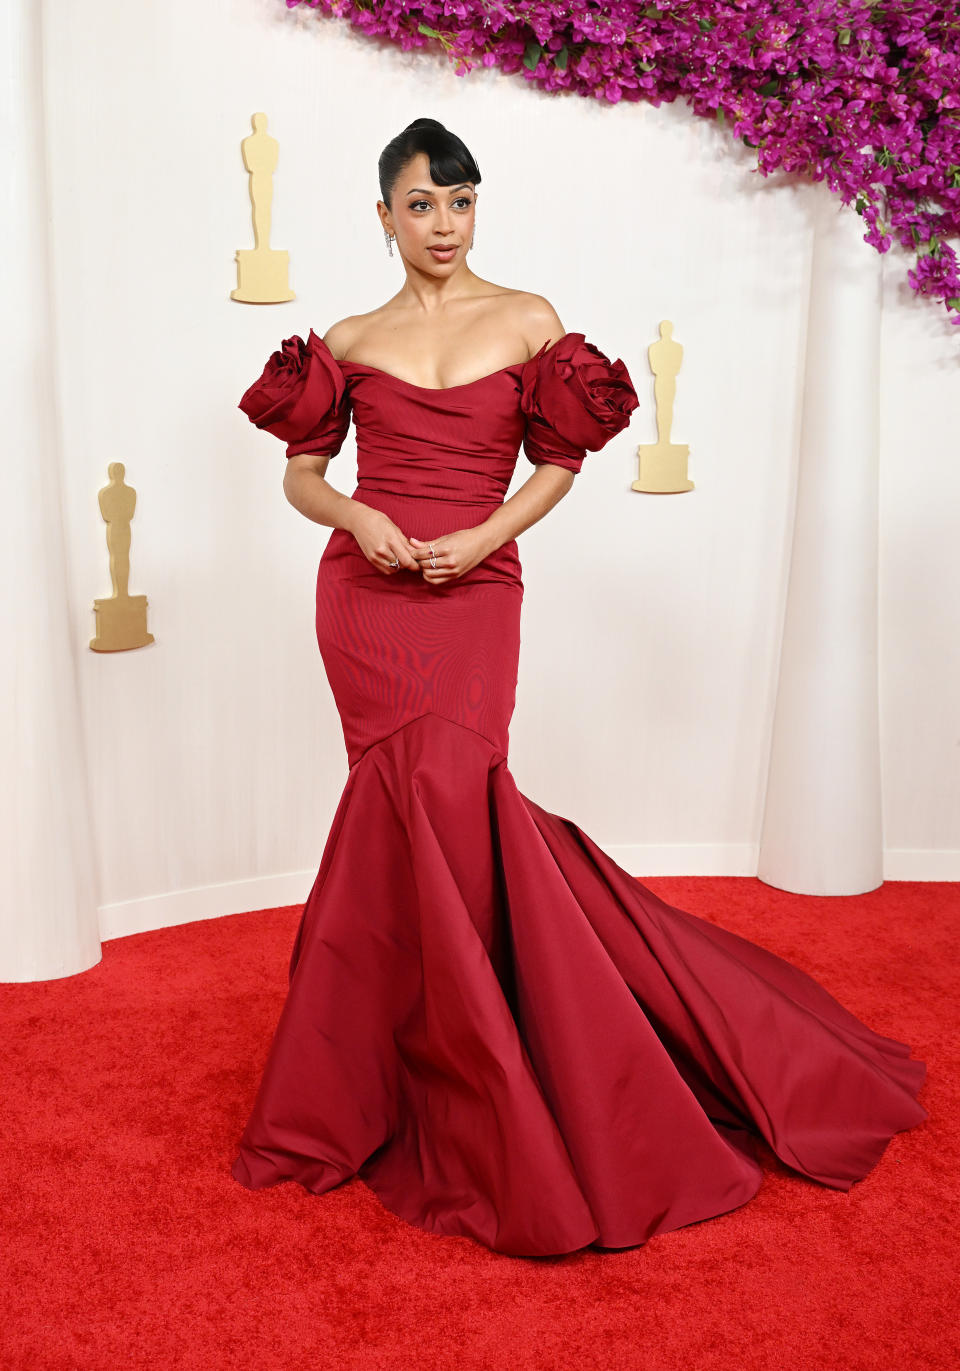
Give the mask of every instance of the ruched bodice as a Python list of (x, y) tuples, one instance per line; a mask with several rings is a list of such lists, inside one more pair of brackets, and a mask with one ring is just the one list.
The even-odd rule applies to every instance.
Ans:
[(440, 389), (419, 387), (366, 364), (344, 361), (340, 365), (346, 380), (356, 433), (359, 490), (485, 505), (501, 503), (512, 479), (525, 430), (525, 416), (520, 406), (522, 362), (467, 384)]

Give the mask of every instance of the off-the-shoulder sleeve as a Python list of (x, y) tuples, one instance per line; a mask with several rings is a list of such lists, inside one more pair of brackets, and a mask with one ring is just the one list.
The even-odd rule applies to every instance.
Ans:
[(283, 341), (281, 348), (270, 356), (261, 375), (246, 391), (239, 402), (239, 407), (255, 425), (286, 442), (286, 458), (305, 452), (337, 455), (349, 429), (351, 408), (349, 392), (339, 363), (322, 339), (311, 329), (306, 343), (297, 334)]
[(521, 407), (526, 417), (523, 451), (532, 464), (550, 463), (578, 473), (588, 451), (597, 451), (629, 424), (631, 414), (639, 402), (626, 367), (620, 358), (612, 362), (581, 333), (568, 333), (549, 346), (545, 344), (521, 371)]

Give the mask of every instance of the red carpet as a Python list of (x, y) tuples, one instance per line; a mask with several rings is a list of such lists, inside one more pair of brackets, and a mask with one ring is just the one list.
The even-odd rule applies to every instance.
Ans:
[(760, 943), (809, 972), (872, 1028), (905, 1041), (929, 1069), (920, 1099), (931, 1114), (925, 1124), (895, 1137), (875, 1170), (845, 1194), (798, 1177), (764, 1149), (765, 1183), (755, 1199), (734, 1212), (653, 1238), (641, 1248), (536, 1259), (496, 1255), (464, 1238), (437, 1238), (396, 1220), (356, 1179), (321, 1197), (292, 1184), (252, 1194), (228, 1173), (283, 999), (299, 907), (245, 914), (109, 941), (97, 968), (60, 981), (0, 987), (3, 1173), (0, 1352), (2, 1370), (224, 1368), (406, 1371), (410, 1368), (594, 1368), (664, 1371), (950, 1368), (960, 1365), (958, 1334), (958, 965), (960, 885), (893, 881), (862, 897), (819, 899), (789, 895), (747, 878), (649, 878), (644, 883), (665, 899)]

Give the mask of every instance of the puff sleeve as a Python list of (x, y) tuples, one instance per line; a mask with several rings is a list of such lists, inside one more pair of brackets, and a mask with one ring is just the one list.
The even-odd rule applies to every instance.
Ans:
[(532, 464), (550, 463), (578, 473), (588, 450), (597, 451), (629, 424), (631, 414), (639, 402), (626, 366), (620, 359), (612, 362), (597, 348), (586, 340), (583, 333), (568, 333), (549, 346), (545, 344), (525, 365), (521, 373), (521, 407), (526, 417), (523, 451)]
[(304, 451), (337, 455), (349, 429), (351, 407), (349, 394), (341, 367), (323, 340), (311, 329), (306, 343), (297, 334), (283, 341), (281, 348), (270, 356), (261, 375), (246, 391), (239, 402), (239, 407), (254, 425), (276, 436), (286, 444), (287, 459)]

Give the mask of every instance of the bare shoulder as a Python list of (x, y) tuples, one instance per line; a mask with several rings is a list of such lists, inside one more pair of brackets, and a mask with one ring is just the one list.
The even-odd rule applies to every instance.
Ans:
[(323, 341), (335, 358), (340, 359), (348, 352), (360, 329), (366, 316), (356, 315), (343, 318), (330, 325), (323, 335)]
[(530, 356), (535, 355), (543, 345), (555, 342), (565, 334), (565, 328), (552, 304), (543, 296), (535, 293), (518, 291), (513, 304), (517, 325), (529, 349)]

